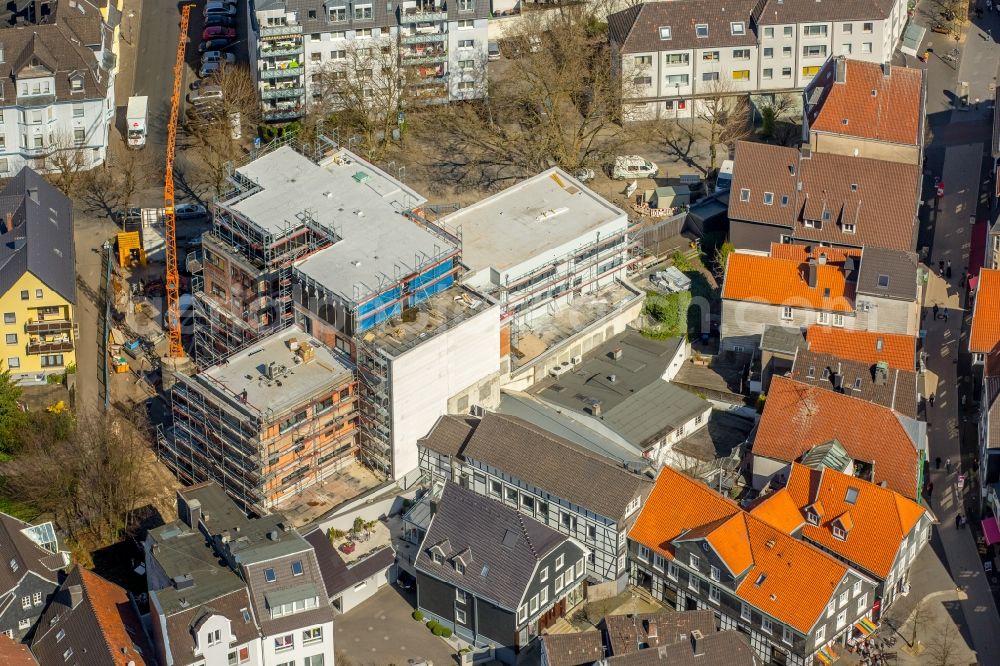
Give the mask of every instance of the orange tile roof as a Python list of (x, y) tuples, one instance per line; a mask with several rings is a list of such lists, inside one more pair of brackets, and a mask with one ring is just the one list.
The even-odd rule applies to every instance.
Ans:
[(772, 243), (770, 249), (770, 257), (793, 260), (803, 263), (811, 257), (816, 258), (823, 254), (830, 263), (842, 264), (849, 256), (860, 260), (862, 256), (862, 250), (857, 248), (840, 248), (821, 246), (786, 243)]
[(922, 69), (892, 67), (889, 76), (884, 76), (882, 64), (845, 59), (846, 77), (843, 83), (835, 83), (833, 73), (838, 61), (833, 58), (816, 78), (825, 94), (810, 115), (810, 130), (899, 144), (916, 145), (920, 143), (921, 117), (923, 102)]
[(665, 466), (660, 472), (655, 486), (629, 534), (631, 539), (670, 559), (675, 555), (675, 542), (704, 537), (731, 569), (742, 568), (745, 572), (735, 590), (737, 596), (771, 616), (805, 633), (809, 632), (824, 612), (827, 604), (848, 571), (846, 566), (810, 544), (796, 540), (778, 528), (745, 511), (707, 486)]
[(131, 636), (125, 625), (126, 621), (139, 622), (132, 610), (131, 603), (124, 589), (113, 583), (78, 565), (81, 581), (91, 604), (102, 633), (117, 666), (126, 666), (131, 663), (142, 666), (146, 663), (133, 647), (139, 643), (145, 653), (149, 650), (142, 638), (142, 630), (139, 624), (132, 628), (136, 636)]
[[(751, 507), (751, 512), (757, 517), (789, 534), (793, 533), (803, 524), (804, 520), (799, 508), (786, 489), (783, 488), (765, 496)], [(818, 506), (817, 511), (822, 512), (822, 508)]]
[[(918, 455), (916, 446), (900, 420), (904, 418), (886, 407), (846, 395), (801, 383), (776, 375), (772, 380), (752, 448), (753, 455), (786, 462), (796, 461), (812, 447), (837, 439), (854, 459), (873, 463), (875, 483), (886, 482), (890, 488), (910, 498), (917, 498)], [(830, 515), (836, 515), (834, 508), (824, 503)]]
[(990, 353), (996, 350), (1000, 342), (1000, 271), (996, 270), (983, 268), (979, 274), (972, 320), (969, 345), (970, 352), (977, 353)]
[(805, 276), (806, 264), (797, 260), (738, 252), (729, 255), (722, 294), (723, 299), (755, 302), (840, 312), (854, 312), (855, 286), (846, 281), (841, 265), (835, 262), (817, 266), (817, 284), (815, 288), (810, 288)]
[[(926, 512), (919, 504), (891, 490), (828, 468), (817, 470), (794, 463), (786, 487), (769, 497), (751, 511), (754, 515), (782, 529), (797, 520), (802, 526), (800, 536), (842, 557), (869, 572), (884, 579), (888, 576), (901, 545)], [(829, 512), (820, 518), (820, 525), (813, 525), (804, 520), (805, 508), (821, 500)], [(833, 537), (831, 525), (838, 521), (848, 533), (845, 540)], [(853, 504), (846, 501), (848, 488), (857, 489), (857, 496)], [(775, 503), (778, 496), (784, 498)]]
[(915, 367), (917, 337), (898, 334), (877, 333), (864, 331), (855, 331), (827, 326), (813, 325), (807, 329), (806, 340), (808, 349), (813, 352), (827, 354), (854, 361), (873, 364), (883, 360), (891, 367), (902, 370), (913, 371)]

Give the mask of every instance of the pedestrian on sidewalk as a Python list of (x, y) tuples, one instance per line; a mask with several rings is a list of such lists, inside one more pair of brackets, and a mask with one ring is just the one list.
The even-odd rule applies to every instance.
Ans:
[(936, 469), (940, 469), (941, 467), (941, 458), (942, 457), (938, 456), (935, 459)]
[(949, 457), (946, 461), (946, 474), (950, 474), (951, 472), (951, 461)]
[(946, 276), (949, 280), (952, 276), (952, 262), (950, 259), (947, 261), (946, 268)]
[(945, 268), (945, 264), (944, 260), (940, 260), (939, 263), (939, 275), (943, 275), (944, 273)]
[[(931, 407), (933, 408), (934, 407), (935, 399), (935, 394), (932, 393), (929, 398), (929, 402)], [(937, 468), (940, 469), (940, 457), (938, 457), (937, 460)]]
[(949, 310), (947, 307), (943, 309), (943, 317), (946, 322), (948, 322), (949, 318)]
[(939, 307), (937, 303), (936, 302), (933, 306), (933, 312), (934, 320), (937, 320), (939, 317)]
[(929, 482), (927, 483), (926, 492), (927, 496), (929, 499), (932, 495), (933, 490), (934, 486), (933, 482)]
[(956, 518), (956, 529), (960, 529), (962, 526), (962, 515), (957, 513)]

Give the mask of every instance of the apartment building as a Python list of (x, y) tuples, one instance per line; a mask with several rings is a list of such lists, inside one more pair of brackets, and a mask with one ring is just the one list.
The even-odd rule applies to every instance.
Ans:
[[(812, 153), (806, 145), (802, 150), (767, 144), (738, 142), (735, 150), (734, 171), (729, 201), (730, 241), (739, 249), (767, 251), (772, 243), (811, 243), (852, 248), (871, 247), (912, 252), (916, 244), (917, 216), (921, 195), (921, 170), (919, 165), (829, 153)], [(767, 169), (758, 168), (762, 164), (770, 165)]]
[(28, 643), (34, 634), (37, 623), (56, 591), (70, 561), (68, 552), (61, 550), (52, 522), (31, 525), (4, 513), (0, 513), (0, 549), (4, 554), (5, 564), (0, 567), (0, 632), (15, 641)]
[(887, 63), (875, 63), (840, 56), (830, 57), (803, 92), (803, 143), (807, 143), (813, 153), (829, 153), (911, 164), (922, 165), (925, 140), (926, 81), (922, 69), (894, 67)]
[(908, 253), (894, 253), (873, 249), (859, 250), (774, 243), (769, 256), (737, 250), (728, 257), (722, 295), (722, 319), (720, 334), (723, 349), (738, 351), (756, 351), (767, 327), (804, 328), (814, 324), (848, 330), (916, 335), (920, 327), (918, 269), (915, 256)]
[(583, 600), (585, 548), (568, 536), (522, 515), (517, 511), (452, 483), (446, 483), (415, 560), (418, 609), (454, 631), (457, 636), (478, 646), (494, 646), (497, 661), (515, 665), (518, 653)]
[(307, 105), (325, 99), (329, 104), (329, 83), (336, 77), (371, 77), (371, 95), (388, 91), (402, 96), (395, 83), (383, 79), (386, 69), (402, 74), (408, 89), (405, 94), (418, 102), (436, 103), (481, 97), (486, 94), (485, 72), (489, 3), (484, 0), (459, 0), (453, 4), (431, 0), (397, 0), (387, 3), (320, 2), (316, 0), (258, 0), (250, 6), (250, 53), (256, 55), (256, 69), (264, 120), (285, 121), (302, 116)]
[(746, 93), (772, 95), (801, 90), (813, 80), (829, 57), (843, 55), (874, 63), (889, 62), (906, 25), (906, 3), (902, 0), (875, 0), (858, 3), (817, 3), (810, 0), (728, 0), (722, 3), (705, 0), (682, 0), (668, 4), (646, 3), (609, 15), (608, 26), (613, 62), (621, 77), (626, 116), (634, 119), (695, 117), (702, 109), (699, 100)]
[(61, 374), (76, 363), (76, 284), (74, 230), (71, 201), (32, 169), (24, 167), (0, 192), (0, 309), (4, 313), (0, 330), (6, 343), (1, 365), (18, 383), (45, 383), (49, 375)]
[(1000, 308), (1000, 270), (984, 268), (980, 270), (975, 286), (973, 312), (969, 341), (969, 351), (972, 355), (974, 364), (983, 365), (989, 357), (995, 353), (1000, 345), (1000, 323), (996, 314)]
[(599, 581), (616, 581), (620, 592), (626, 584), (626, 532), (653, 483), (641, 468), (628, 467), (519, 418), (488, 412), (481, 418), (443, 416), (419, 443), (421, 472), (431, 481), (451, 481), (512, 508), (552, 529), (576, 539), (588, 549), (586, 574)]
[(918, 501), (923, 483), (923, 466), (927, 456), (926, 423), (912, 419), (881, 405), (852, 396), (776, 376), (772, 380), (764, 410), (751, 444), (752, 468), (752, 486), (759, 491), (775, 483), (780, 488), (789, 476), (792, 463), (817, 461), (845, 473), (886, 487), (904, 497)]
[(877, 583), (874, 598), (881, 602), (873, 618), (876, 622), (908, 587), (909, 571), (917, 555), (929, 541), (932, 518), (925, 508), (894, 491), (816, 463), (810, 466), (793, 463), (786, 486), (753, 504), (751, 514), (795, 537), (811, 544), (847, 563), (856, 571)]
[(113, 29), (107, 24), (96, 6), (87, 2), (65, 3), (44, 3), (44, 11), (33, 12), (34, 24), (22, 15), (15, 26), (0, 30), (0, 72), (3, 76), (0, 111), (0, 177), (11, 178), (25, 166), (44, 172), (56, 171), (58, 161), (70, 161), (85, 170), (103, 164), (106, 158), (109, 136), (115, 117), (115, 72), (117, 68)]
[(358, 450), (357, 416), (357, 388), (353, 366), (345, 354), (331, 350), (292, 325), (226, 358), (223, 362), (190, 375), (178, 372), (171, 393), (171, 407), (174, 421), (172, 437), (166, 441), (161, 458), (186, 483), (216, 480), (244, 510), (257, 512), (269, 510), (355, 461)]
[(814, 545), (795, 538), (699, 482), (665, 466), (629, 535), (630, 582), (647, 590), (656, 599), (677, 610), (708, 610), (714, 613), (720, 629), (743, 632), (762, 662), (803, 666), (814, 663), (815, 655), (833, 641), (843, 641), (853, 630), (854, 625), (870, 618), (875, 599), (875, 582)]

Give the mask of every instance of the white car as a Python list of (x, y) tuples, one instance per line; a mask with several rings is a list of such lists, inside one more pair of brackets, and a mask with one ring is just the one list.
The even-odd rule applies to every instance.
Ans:
[(202, 65), (210, 63), (218, 63), (223, 61), (229, 65), (234, 64), (236, 60), (235, 55), (231, 53), (225, 53), (217, 50), (215, 51), (206, 51), (202, 56)]
[(237, 13), (237, 7), (235, 3), (223, 2), (214, 0), (207, 3), (203, 13), (205, 17), (212, 15), (216, 15), (235, 16)]
[(196, 204), (181, 204), (174, 207), (175, 218), (180, 220), (202, 218), (207, 216), (207, 210), (204, 206)]
[(198, 73), (199, 78), (205, 78), (219, 72), (221, 68), (221, 63), (217, 61), (203, 63)]
[(623, 180), (654, 177), (658, 171), (658, 166), (651, 161), (637, 155), (630, 155), (628, 156), (618, 156), (611, 168), (611, 177), (616, 180)]

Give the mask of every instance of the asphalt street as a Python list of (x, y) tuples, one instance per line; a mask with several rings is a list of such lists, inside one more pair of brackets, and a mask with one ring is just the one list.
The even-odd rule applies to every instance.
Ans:
[[(142, 2), (141, 22), (138, 32), (138, 47), (134, 76), (134, 95), (144, 95), (149, 97), (149, 129), (146, 150), (153, 151), (159, 154), (165, 151), (166, 138), (173, 81), (173, 66), (179, 34), (179, 10), (177, 4), (161, 1)], [(191, 13), (198, 13), (196, 7)]]

